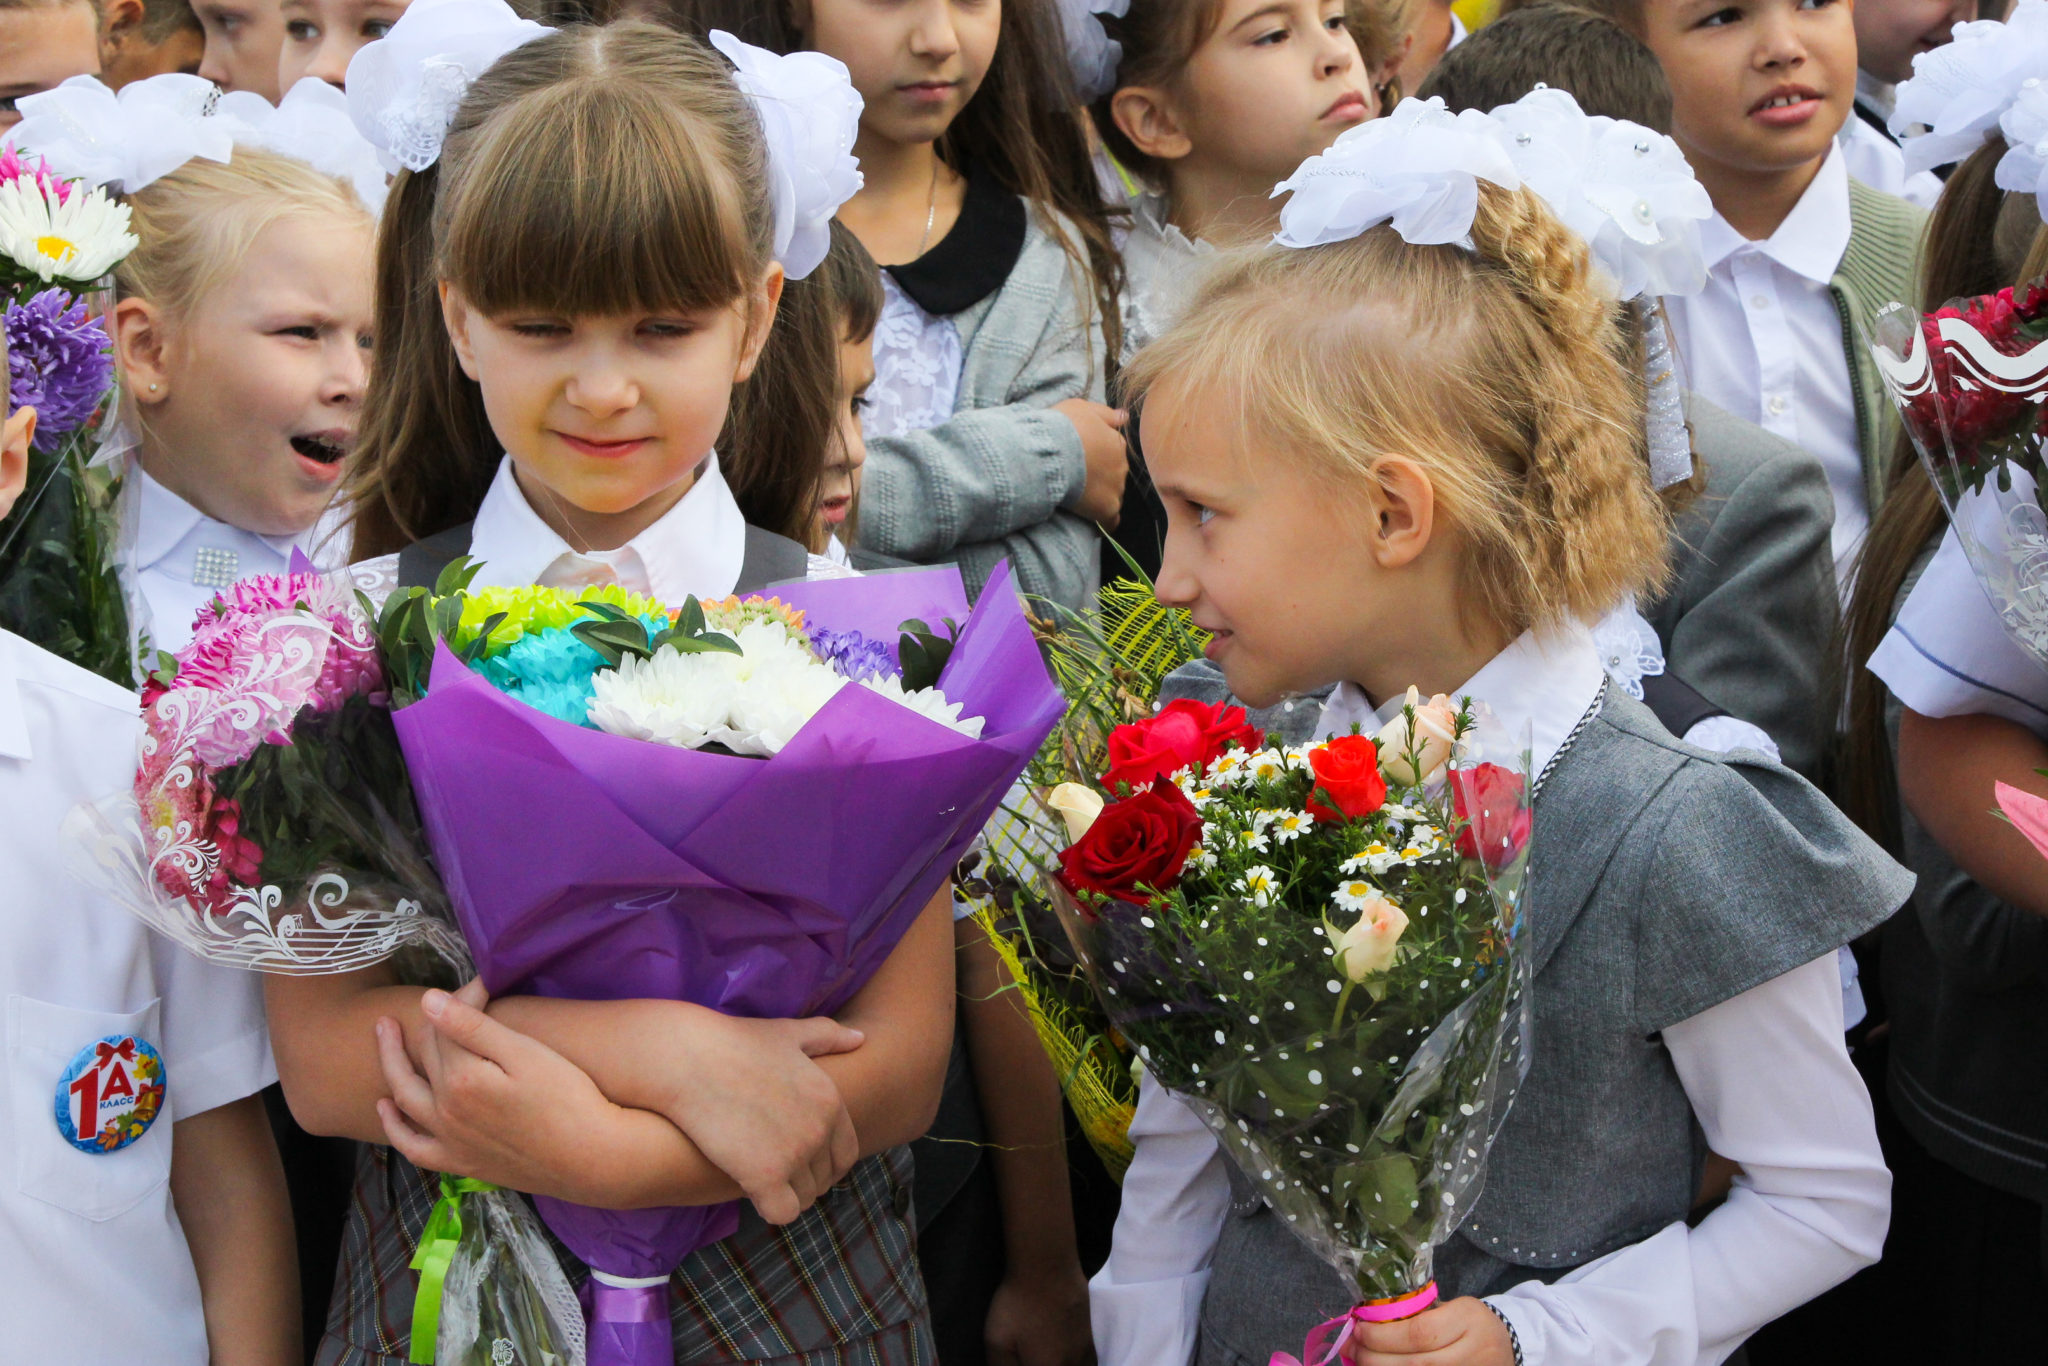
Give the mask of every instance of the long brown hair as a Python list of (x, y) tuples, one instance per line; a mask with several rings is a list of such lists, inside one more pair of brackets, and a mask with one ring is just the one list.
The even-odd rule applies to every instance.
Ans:
[(578, 25), (546, 35), (506, 55), (474, 82), (455, 114), (437, 163), (424, 172), (399, 174), (382, 220), (377, 259), (376, 351), (349, 490), (357, 558), (379, 556), (475, 517), (502, 449), (490, 427), (479, 387), (462, 373), (442, 320), (438, 283), (449, 280), (486, 316), (522, 308), (574, 316), (716, 308), (746, 298), (771, 259), (772, 227), (761, 127), (724, 60), (700, 42), (655, 25), (627, 22), (601, 29)]
[(851, 231), (834, 219), (829, 253), (812, 275), (786, 284), (774, 324), (751, 380), (737, 388), (719, 444), (722, 465), (740, 509), (750, 523), (799, 541), (818, 554), (824, 547), (817, 515), (822, 477), (832, 443), (837, 440), (840, 344), (870, 338), (878, 322), (883, 300), (878, 267)]
[(1179, 321), (1124, 372), (1134, 398), (1160, 386), (1179, 394), (1191, 383), (1235, 401), (1237, 422), (1343, 496), (1369, 484), (1382, 453), (1401, 452), (1427, 469), (1442, 513), (1462, 534), (1461, 597), (1473, 617), (1512, 634), (1569, 617), (1596, 621), (1619, 601), (1660, 587), (1666, 572), (1667, 514), (1652, 489), (1642, 451), (1641, 383), (1622, 360), (1614, 306), (1595, 285), (1586, 246), (1532, 192), (1481, 185), (1469, 251), (1457, 246), (1414, 246), (1383, 225), (1341, 242), (1300, 250), (1270, 246), (1231, 253), (1206, 279)]
[[(1900, 589), (1916, 561), (1945, 526), (1945, 511), (1908, 437), (1902, 432), (1895, 442), (1881, 506), (1876, 510), (1856, 563), (1853, 592), (1843, 620), (1843, 640), (1837, 663), (1849, 698), (1848, 724), (1834, 786), (1843, 808), (1872, 837), (1896, 849), (1899, 836), (1895, 773), (1884, 720), (1886, 688), (1864, 665), (1890, 629)], [(2032, 194), (2007, 195), (1996, 186), (1993, 173), (2008, 144), (1996, 135), (1952, 172), (1927, 227), (1921, 282), (1921, 307), (1934, 307), (1952, 298), (1989, 293), (2016, 282), (2041, 225)]]
[[(963, 170), (969, 163), (1038, 209), (1043, 227), (1061, 244), (1079, 274), (1092, 285), (1092, 301), (1112, 358), (1120, 354), (1123, 265), (1112, 232), (1112, 212), (1103, 199), (1054, 0), (1002, 0), (1000, 29), (993, 63), (983, 83), (937, 143), (938, 154), (952, 169)], [(699, 37), (724, 28), (747, 42), (781, 53), (803, 50), (805, 42), (786, 0), (578, 0), (606, 11), (619, 8), (662, 19)]]

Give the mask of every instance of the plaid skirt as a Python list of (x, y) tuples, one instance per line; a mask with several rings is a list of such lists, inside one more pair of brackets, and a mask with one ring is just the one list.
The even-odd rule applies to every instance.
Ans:
[[(901, 1147), (864, 1159), (794, 1223), (780, 1228), (766, 1224), (747, 1206), (736, 1234), (689, 1257), (671, 1279), (670, 1312), (678, 1366), (706, 1363), (773, 1363), (777, 1366), (935, 1366), (925, 1288), (915, 1259), (909, 1149)], [(314, 1357), (315, 1366), (401, 1366), (407, 1359), (416, 1276), (409, 1264), (438, 1193), (438, 1182), (388, 1147), (363, 1145), (325, 1334)], [(558, 1260), (579, 1291), (589, 1272), (550, 1232)]]

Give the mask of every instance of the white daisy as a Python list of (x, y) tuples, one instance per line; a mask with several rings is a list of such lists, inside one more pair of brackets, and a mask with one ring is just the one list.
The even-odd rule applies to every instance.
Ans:
[(1280, 777), (1286, 770), (1287, 765), (1285, 757), (1279, 750), (1262, 750), (1247, 759), (1247, 767), (1252, 779), (1259, 781), (1269, 781)]
[(1250, 829), (1235, 832), (1235, 844), (1239, 849), (1260, 852), (1267, 852), (1270, 846), (1268, 837), (1264, 831), (1255, 827)]
[(1340, 909), (1353, 914), (1361, 912), (1369, 900), (1377, 894), (1377, 890), (1370, 882), (1354, 878), (1340, 882), (1332, 895), (1332, 900)]
[(1314, 819), (1308, 812), (1275, 812), (1276, 817), (1267, 827), (1273, 839), (1282, 844), (1296, 840), (1308, 831)]
[(1276, 897), (1279, 889), (1279, 880), (1275, 871), (1264, 865), (1253, 865), (1236, 882), (1236, 888), (1250, 899), (1254, 905), (1263, 908), (1271, 905)]
[(1234, 749), (1225, 752), (1209, 765), (1208, 774), (1214, 786), (1227, 786), (1241, 780), (1246, 774), (1248, 756), (1241, 750)]
[(66, 203), (48, 198), (32, 178), (24, 177), (0, 185), (0, 253), (42, 281), (61, 280), (85, 284), (103, 277), (135, 248), (139, 241), (130, 230), (129, 207), (111, 201), (103, 188), (86, 193), (74, 186)]

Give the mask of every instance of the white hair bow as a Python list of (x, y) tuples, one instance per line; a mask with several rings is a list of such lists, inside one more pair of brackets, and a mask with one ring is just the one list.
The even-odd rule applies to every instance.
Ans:
[(1128, 14), (1131, 0), (1058, 0), (1057, 8), (1065, 39), (1068, 62), (1078, 94), (1084, 104), (1091, 104), (1113, 90), (1122, 54), (1121, 44), (1109, 37), (1100, 17), (1106, 15), (1121, 18)]
[(230, 159), (234, 139), (228, 125), (210, 117), (221, 92), (209, 81), (180, 73), (169, 73), (126, 84), (118, 94), (92, 76), (76, 76), (47, 91), (18, 99), (23, 118), (14, 131), (13, 144), (21, 151), (36, 154), (55, 171), (71, 178), (133, 194), (197, 156), (224, 163)]
[(372, 216), (380, 214), (387, 190), (387, 177), (375, 149), (364, 139), (351, 120), (346, 95), (323, 80), (309, 76), (297, 82), (276, 107), (252, 92), (229, 92), (220, 98), (215, 117), (229, 126), (235, 145), (261, 148), (302, 161), (322, 173), (349, 183)]
[(1995, 169), (1995, 182), (1999, 188), (2011, 192), (2035, 193), (2040, 212), (2048, 216), (2048, 83), (2030, 77), (1999, 121), (2008, 149)]
[(361, 48), (350, 61), (345, 80), (348, 112), (357, 129), (376, 151), (386, 171), (422, 171), (436, 162), (458, 106), (473, 81), (507, 53), (552, 31), (544, 25), (520, 18), (503, 0), (413, 0), (385, 37)]
[(807, 51), (781, 55), (745, 43), (725, 31), (712, 31), (709, 41), (735, 65), (734, 81), (751, 102), (761, 122), (766, 144), (774, 222), (774, 255), (790, 278), (801, 279), (816, 269), (830, 251), (830, 221), (842, 205), (863, 187), (863, 178), (853, 151), (863, 105), (844, 64), (825, 54)]
[(1293, 176), (1276, 187), (1272, 196), (1290, 194), (1275, 241), (1285, 247), (1304, 248), (1349, 239), (1386, 222), (1405, 240), (1415, 245), (1469, 244), (1469, 234), (1477, 209), (1479, 179), (1516, 190), (1523, 179), (1504, 149), (1492, 118), (1475, 110), (1451, 115), (1441, 98), (1404, 100), (1390, 115), (1347, 129), (1327, 151), (1305, 161)]
[(1955, 25), (1950, 43), (1913, 57), (1913, 76), (1898, 85), (1889, 127), (1901, 139), (1907, 172), (1913, 174), (1957, 161), (1972, 154), (1999, 126), (2001, 118), (2030, 82), (2048, 76), (2048, 0), (2020, 0), (2009, 21), (1980, 20)]

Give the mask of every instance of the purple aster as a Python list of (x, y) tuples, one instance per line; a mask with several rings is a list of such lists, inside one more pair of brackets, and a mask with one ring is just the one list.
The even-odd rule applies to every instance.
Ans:
[(856, 681), (873, 676), (900, 678), (901, 670), (888, 646), (857, 631), (834, 631), (820, 630), (811, 632), (811, 644), (819, 659), (844, 677)]
[(65, 290), (52, 288), (35, 295), (25, 303), (8, 303), (4, 320), (12, 409), (33, 405), (37, 412), (37, 444), (48, 450), (60, 437), (86, 425), (96, 414), (109, 391), (113, 370), (108, 339), (99, 320)]

